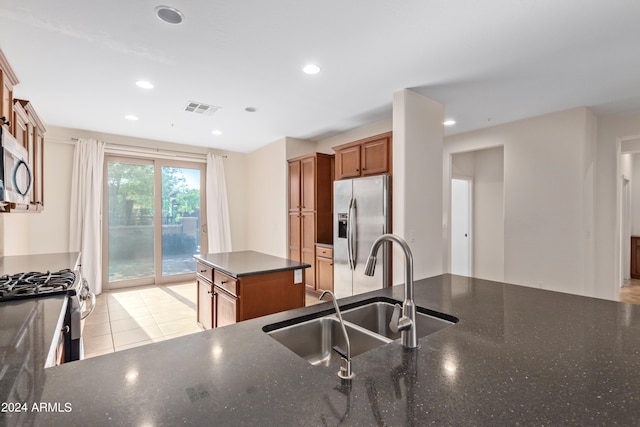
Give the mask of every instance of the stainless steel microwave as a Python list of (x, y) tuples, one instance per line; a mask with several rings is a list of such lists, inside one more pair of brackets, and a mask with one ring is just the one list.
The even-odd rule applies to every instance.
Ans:
[(28, 162), (28, 152), (6, 129), (0, 126), (0, 203), (4, 203), (11, 202), (19, 204), (29, 204), (31, 199), (31, 193), (33, 185), (33, 175), (31, 166)]

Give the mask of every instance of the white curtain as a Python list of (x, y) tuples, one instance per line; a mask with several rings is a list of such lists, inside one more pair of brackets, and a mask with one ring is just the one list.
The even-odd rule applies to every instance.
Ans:
[(227, 192), (225, 178), (223, 158), (210, 153), (207, 156), (206, 185), (206, 200), (208, 239), (208, 253), (228, 252), (232, 251)]
[(79, 139), (75, 149), (72, 181), (70, 223), (70, 252), (81, 252), (82, 272), (84, 278), (86, 278), (92, 291), (97, 294), (102, 292), (101, 210), (104, 154), (105, 143), (94, 140)]

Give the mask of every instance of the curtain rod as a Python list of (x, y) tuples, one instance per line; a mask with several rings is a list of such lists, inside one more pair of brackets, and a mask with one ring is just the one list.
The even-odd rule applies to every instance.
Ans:
[[(131, 151), (140, 151), (138, 152), (148, 151), (160, 153), (165, 152), (177, 153), (181, 155), (189, 155), (206, 156), (206, 153), (201, 153), (187, 152), (176, 150), (162, 148), (142, 147), (137, 147), (125, 144), (114, 143), (106, 142), (109, 146), (113, 146), (122, 147)], [(227, 159), (229, 155), (215, 154), (214, 155)], [(79, 141), (81, 138), (72, 137), (71, 140), (74, 141)]]

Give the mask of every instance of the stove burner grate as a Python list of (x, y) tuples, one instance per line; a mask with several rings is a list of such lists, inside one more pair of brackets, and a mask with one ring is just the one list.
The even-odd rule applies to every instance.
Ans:
[(75, 279), (75, 273), (68, 269), (55, 272), (30, 272), (7, 275), (0, 276), (0, 301), (24, 298), (53, 295), (64, 293), (73, 286)]

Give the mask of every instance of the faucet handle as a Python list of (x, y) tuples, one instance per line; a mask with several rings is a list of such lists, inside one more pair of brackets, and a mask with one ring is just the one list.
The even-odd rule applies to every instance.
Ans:
[(402, 308), (399, 304), (395, 304), (394, 309), (389, 325), (390, 330), (396, 334), (399, 330), (399, 320)]

